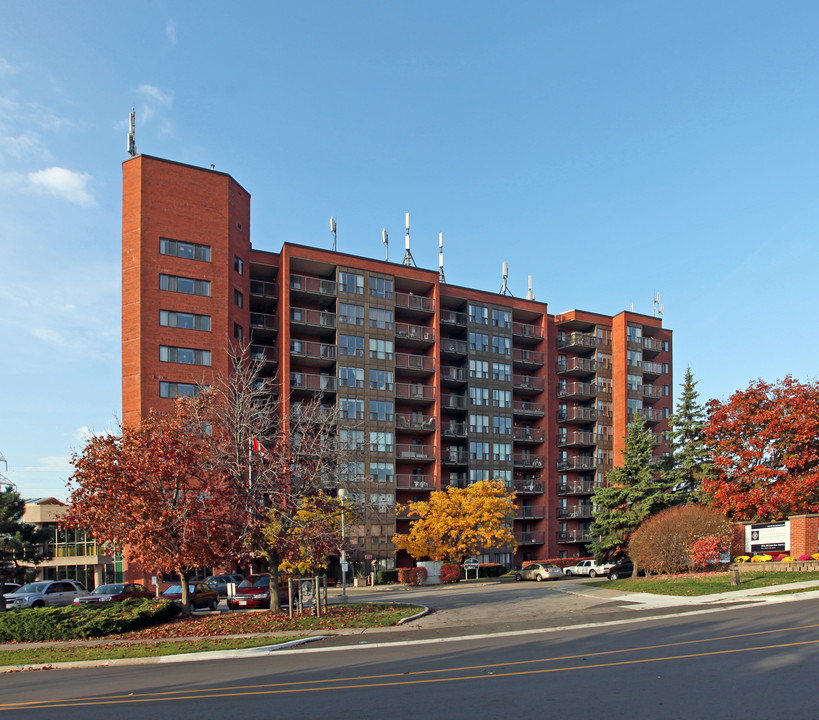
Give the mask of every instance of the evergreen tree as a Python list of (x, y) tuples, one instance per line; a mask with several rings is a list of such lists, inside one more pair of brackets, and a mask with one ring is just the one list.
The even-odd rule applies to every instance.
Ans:
[(594, 520), (588, 533), (596, 539), (589, 543), (589, 550), (599, 562), (610, 560), (623, 553), (631, 535), (644, 519), (656, 512), (674, 504), (673, 481), (669, 479), (652, 464), (652, 455), (654, 448), (654, 439), (642, 416), (636, 415), (625, 438), (625, 446), (622, 465), (613, 468), (606, 476), (606, 487), (596, 489), (593, 499), (595, 505)]
[(17, 580), (25, 580), (25, 565), (34, 565), (49, 557), (44, 552), (44, 544), (48, 537), (48, 532), (37, 529), (34, 525), (22, 521), (25, 504), (19, 493), (10, 486), (6, 486), (0, 493), (0, 609), (5, 609), (5, 602), (3, 596), (6, 581)]
[(704, 502), (701, 486), (703, 478), (709, 473), (709, 454), (704, 442), (703, 433), (706, 416), (704, 406), (698, 402), (699, 394), (696, 389), (696, 382), (689, 366), (681, 385), (682, 393), (677, 404), (676, 411), (670, 416), (668, 436), (670, 451), (669, 467), (667, 471), (669, 479), (673, 480), (679, 503)]

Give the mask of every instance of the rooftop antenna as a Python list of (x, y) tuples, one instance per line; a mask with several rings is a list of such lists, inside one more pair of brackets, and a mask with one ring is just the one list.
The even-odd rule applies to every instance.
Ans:
[[(13, 488), (17, 488), (16, 484), (7, 479), (1, 472), (0, 475), (0, 485)], [(0, 451), (0, 462), (5, 466), (5, 470), (8, 471), (8, 464), (5, 458)]]
[(441, 231), (439, 234), (439, 283), (445, 283), (444, 265), (443, 242), (443, 234)]
[(528, 284), (527, 299), (534, 301), (535, 297), (533, 290), (532, 275), (528, 275)]
[(135, 138), (135, 111), (133, 108), (129, 116), (129, 129), (127, 145), (127, 152), (130, 157), (135, 157), (137, 153)]
[(660, 300), (660, 292), (656, 292), (654, 299), (654, 317), (662, 318), (664, 311), (664, 307)]
[(337, 249), (337, 227), (335, 219), (331, 215), (330, 220), (330, 231), (333, 235), (333, 251), (335, 252)]
[(385, 260), (389, 263), (389, 241), (388, 234), (386, 229), (382, 229), (382, 241), (385, 246)]
[(508, 264), (505, 260), (502, 264), (502, 275), (503, 273), (502, 286), (499, 294), (506, 295), (513, 295), (508, 289), (507, 281), (508, 277)]
[(405, 218), (406, 235), (405, 240), (405, 254), (403, 262), (403, 266), (417, 266), (412, 256), (410, 249), (410, 213), (406, 211)]

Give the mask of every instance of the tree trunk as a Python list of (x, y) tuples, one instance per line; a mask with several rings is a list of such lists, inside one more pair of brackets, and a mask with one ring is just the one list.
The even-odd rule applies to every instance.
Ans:
[(269, 577), (270, 607), (271, 611), (277, 613), (281, 611), (281, 607), (278, 590), (279, 582), (279, 568), (280, 560), (278, 556), (273, 554), (268, 553), (267, 557)]
[(181, 601), (182, 615), (184, 617), (192, 617), (192, 610), (190, 598), (189, 572), (180, 570), (178, 574), (180, 581), (182, 593)]

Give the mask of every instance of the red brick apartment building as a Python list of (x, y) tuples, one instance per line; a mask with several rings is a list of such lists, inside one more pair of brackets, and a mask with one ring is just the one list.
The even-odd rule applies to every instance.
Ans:
[(279, 378), (282, 395), (292, 404), (317, 395), (327, 404), (338, 404), (352, 425), (338, 433), (361, 449), (360, 460), (351, 467), (367, 509), (360, 523), (348, 531), (352, 559), (377, 558), (382, 567), (408, 563), (408, 558), (396, 557), (390, 536), (407, 529), (408, 520), (396, 515), (395, 504), (426, 498), (431, 491), (488, 478), (501, 478), (518, 493), (514, 531), (518, 553), (493, 552), (482, 559), (518, 564), (525, 559), (584, 556), (592, 514), (592, 495), (619, 456), (630, 416), (641, 413), (657, 437), (657, 455), (672, 405), (672, 334), (657, 318), (626, 311), (612, 317), (576, 310), (552, 316), (545, 303), (446, 284), (435, 271), (288, 243), (278, 252), (253, 249), (250, 239), (250, 195), (227, 174), (139, 154), (123, 163), (123, 414), (128, 423), (152, 408), (169, 410), (175, 396), (194, 392), (217, 372), (228, 373), (226, 346), (232, 337), (250, 344), (251, 353)]

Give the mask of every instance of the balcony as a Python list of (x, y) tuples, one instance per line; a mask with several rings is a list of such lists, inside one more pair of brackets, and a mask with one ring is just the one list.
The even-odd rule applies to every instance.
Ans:
[(513, 480), (513, 489), (518, 495), (527, 494), (543, 494), (543, 486), (541, 482), (533, 480)]
[(396, 399), (422, 404), (428, 404), (434, 402), (436, 396), (435, 387), (425, 385), (418, 383), (395, 383), (395, 395)]
[(290, 383), (291, 389), (320, 393), (328, 392), (332, 393), (336, 392), (336, 379), (334, 376), (314, 374), (300, 373), (295, 372), (290, 374)]
[(655, 355), (662, 351), (663, 345), (662, 341), (655, 338), (645, 337), (645, 335), (642, 339), (643, 351), (644, 355)]
[(642, 369), (644, 378), (650, 377), (657, 378), (663, 374), (663, 364), (654, 362), (643, 361)]
[(513, 348), (512, 353), (512, 360), (514, 366), (535, 368), (543, 366), (545, 356), (543, 352), (529, 350), (517, 348)]
[(460, 326), (466, 326), (468, 321), (467, 314), (448, 309), (441, 309), (439, 316), (441, 325)]
[(597, 340), (596, 336), (590, 334), (579, 332), (573, 332), (566, 335), (565, 338), (558, 339), (557, 346), (558, 350), (562, 350), (572, 352), (589, 352), (595, 350), (597, 346)]
[(427, 356), (408, 353), (395, 353), (395, 365), (396, 369), (404, 371), (408, 374), (421, 375), (428, 375), (434, 372), (435, 368), (435, 358), (431, 356)]
[(545, 412), (545, 405), (541, 403), (534, 403), (524, 400), (522, 401), (513, 401), (513, 414), (517, 416), (539, 418), (544, 416)]
[(538, 326), (519, 322), (512, 322), (512, 334), (515, 340), (527, 344), (535, 344), (539, 342), (543, 339), (543, 328)]
[(435, 328), (405, 323), (395, 323), (395, 337), (397, 343), (403, 343), (421, 345), (428, 345), (434, 343), (435, 339)]
[(588, 532), (579, 530), (577, 531), (566, 531), (557, 533), (557, 541), (559, 544), (574, 543), (586, 543), (591, 541), (592, 539)]
[(441, 338), (440, 343), (440, 352), (442, 357), (456, 357), (468, 355), (468, 344), (464, 341), (451, 338)]
[(419, 317), (431, 315), (434, 311), (434, 300), (430, 297), (415, 295), (411, 293), (395, 292), (394, 297), (396, 312), (403, 312), (403, 314), (410, 314), (419, 316)]
[(516, 443), (540, 443), (544, 441), (545, 437), (545, 431), (540, 428), (515, 426), (513, 429), (513, 438)]
[(405, 460), (422, 461), (426, 462), (435, 460), (435, 447), (432, 445), (410, 444), (396, 444), (396, 460)]
[(335, 330), (336, 326), (336, 317), (335, 313), (325, 311), (303, 308), (291, 308), (290, 315), (290, 319), (291, 325), (310, 331), (324, 334), (328, 333), (332, 334)]
[(592, 480), (576, 480), (563, 483), (559, 483), (557, 487), (557, 493), (560, 495), (592, 495), (599, 486)]
[(518, 546), (529, 545), (541, 545), (545, 543), (545, 531), (534, 531), (532, 532), (514, 532), (513, 535)]
[(324, 297), (330, 299), (337, 297), (337, 283), (331, 280), (290, 273), (290, 283), (291, 297), (297, 297), (314, 299), (317, 297)]
[(596, 364), (593, 359), (587, 358), (572, 357), (567, 359), (563, 362), (557, 362), (557, 373), (562, 375), (579, 376), (587, 376), (596, 372)]
[(557, 443), (558, 447), (584, 447), (596, 445), (596, 437), (593, 432), (585, 431), (573, 431), (569, 432), (558, 434)]
[(290, 353), (291, 357), (300, 359), (300, 364), (316, 366), (328, 366), (333, 364), (337, 358), (337, 349), (335, 345), (320, 342), (290, 339)]
[(563, 423), (567, 423), (584, 424), (590, 422), (595, 422), (597, 418), (597, 412), (595, 408), (585, 407), (573, 407), (558, 411), (558, 422)]
[(536, 394), (542, 392), (545, 388), (545, 378), (528, 375), (514, 374), (512, 380), (515, 391), (519, 393), (527, 393)]
[(532, 468), (539, 469), (544, 467), (545, 455), (540, 455), (525, 453), (515, 453), (513, 456), (513, 466), (516, 468)]
[(442, 437), (449, 438), (467, 438), (467, 428), (465, 423), (452, 421), (442, 423), (441, 432)]
[(250, 293), (252, 301), (252, 307), (265, 308), (274, 308), (277, 304), (279, 296), (279, 290), (278, 283), (258, 280), (250, 280)]
[(654, 402), (662, 397), (663, 393), (661, 388), (650, 384), (644, 384), (642, 387), (642, 393), (644, 402)]
[(591, 519), (593, 516), (593, 505), (586, 503), (570, 507), (559, 507), (557, 510), (557, 519)]
[(435, 475), (399, 474), (395, 475), (396, 488), (400, 490), (427, 491), (431, 491), (435, 489)]
[(467, 399), (465, 395), (451, 393), (443, 396), (442, 399), (442, 407), (449, 410), (466, 410), (467, 406)]
[(659, 423), (663, 420), (662, 412), (660, 410), (656, 410), (652, 408), (644, 408), (631, 414), (632, 418), (638, 415), (642, 417), (647, 425), (651, 425)]
[(596, 457), (582, 456), (559, 459), (557, 462), (557, 470), (562, 472), (571, 471), (586, 471), (595, 470), (598, 464)]
[(441, 372), (440, 376), (442, 382), (461, 384), (468, 382), (468, 371), (466, 367), (462, 367), (445, 365), (446, 366), (441, 366)]
[(249, 316), (250, 326), (252, 332), (252, 336), (262, 342), (271, 341), (276, 335), (278, 331), (278, 319), (276, 315), (267, 313), (251, 312)]
[(275, 364), (278, 360), (277, 356), (273, 348), (259, 345), (250, 345), (249, 350), (249, 358), (253, 361), (269, 364)]
[(514, 519), (517, 520), (542, 519), (546, 517), (546, 505), (525, 505), (515, 507), (515, 514)]
[(468, 464), (468, 452), (466, 448), (454, 447), (442, 449), (441, 460), (442, 466), (462, 466)]
[(396, 431), (404, 431), (425, 433), (434, 431), (436, 427), (436, 421), (434, 416), (424, 415), (420, 413), (397, 413), (395, 416), (395, 427)]
[(597, 393), (596, 385), (591, 383), (573, 381), (567, 383), (562, 387), (558, 387), (557, 393), (557, 397), (561, 399), (576, 400), (586, 400), (596, 397)]

